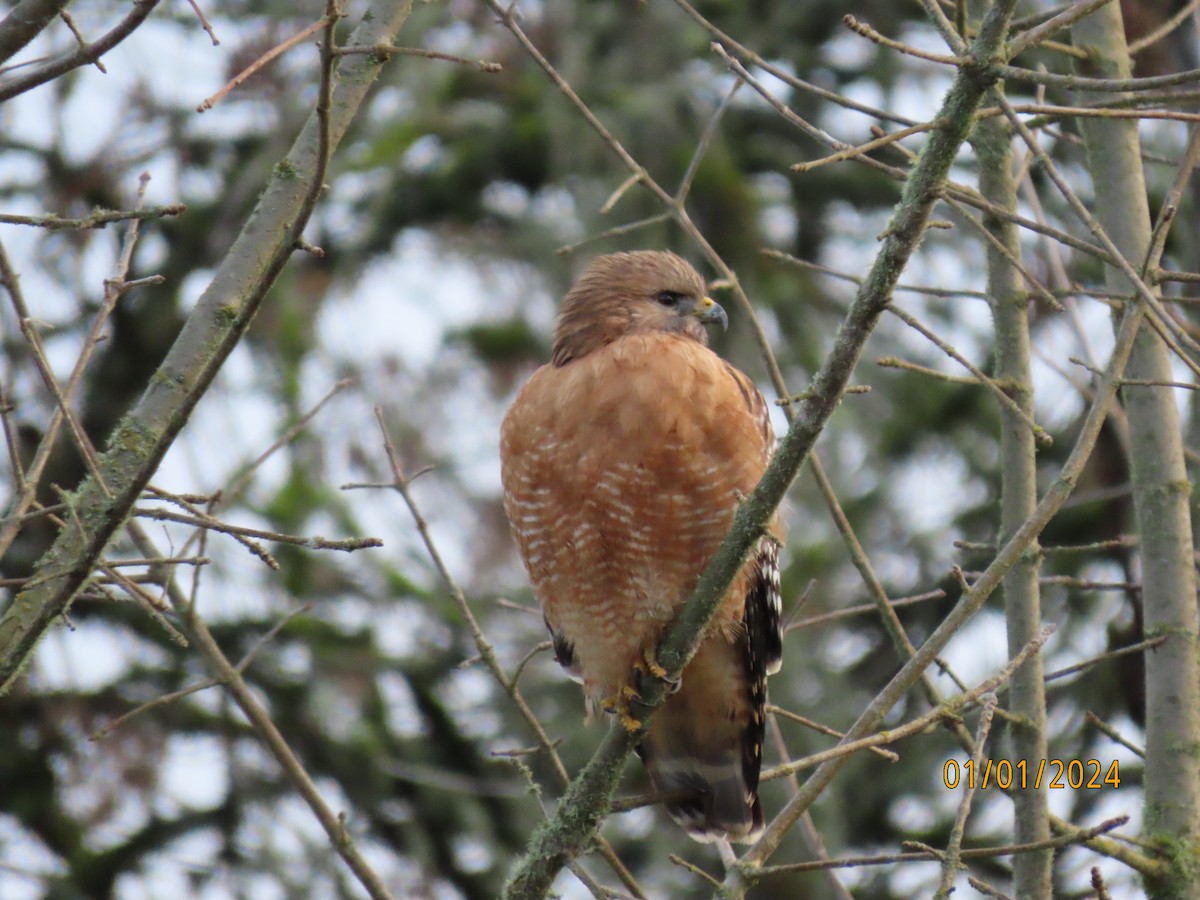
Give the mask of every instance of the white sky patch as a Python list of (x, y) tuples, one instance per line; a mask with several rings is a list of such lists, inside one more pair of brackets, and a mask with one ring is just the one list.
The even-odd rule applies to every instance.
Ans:
[(461, 834), (455, 837), (453, 841), (453, 851), (458, 863), (465, 871), (473, 873), (483, 872), (494, 864), (495, 858), (490, 846), (477, 836)]
[[(917, 897), (932, 896), (941, 874), (941, 867), (940, 863), (913, 861), (892, 868), (888, 886), (897, 896)], [(955, 891), (963, 896), (967, 887), (965, 883)]]
[(376, 262), (353, 288), (353, 303), (338, 299), (324, 304), (316, 327), (330, 353), (352, 359), (399, 354), (413, 367), (430, 366), (442, 346), (444, 330), (477, 322), (492, 291), (482, 280), (478, 270), (436, 251), (432, 237), (419, 232), (406, 232), (397, 242), (394, 253)]
[(44, 885), (38, 880), (44, 875), (64, 872), (65, 868), (41, 841), (33, 839), (31, 832), (17, 824), (16, 818), (0, 813), (0, 895), (9, 900), (33, 900), (44, 897)]
[(468, 669), (455, 670), (439, 687), (439, 691), (465, 734), (482, 738), (495, 736), (502, 727), (502, 719), (491, 706), (495, 695), (496, 685), (490, 673), (478, 665)]
[(932, 828), (944, 816), (944, 811), (935, 809), (930, 803), (928, 794), (920, 795), (903, 795), (895, 799), (889, 806), (886, 814), (893, 827), (904, 832), (919, 832)]
[(827, 41), (821, 45), (821, 55), (830, 65), (847, 70), (856, 70), (867, 66), (878, 51), (874, 43), (847, 29), (840, 29)]
[[(1002, 613), (989, 609), (983, 609), (977, 613), (956, 633), (941, 655), (953, 672), (970, 687), (992, 676), (1006, 665), (1009, 660)], [(944, 682), (943, 690), (950, 690), (949, 680), (942, 677), (934, 677), (939, 683)]]
[(826, 639), (819, 645), (819, 651), (825, 661), (825, 667), (832, 671), (847, 671), (854, 667), (863, 657), (875, 649), (875, 644), (872, 638), (865, 634), (843, 629), (838, 629), (828, 633)]
[(938, 448), (918, 455), (891, 470), (889, 481), (895, 509), (904, 511), (906, 524), (914, 531), (930, 534), (948, 533), (955, 519), (960, 512), (984, 499), (986, 487), (970, 480), (966, 461), (949, 450)]
[(91, 620), (78, 622), (73, 629), (56, 626), (50, 630), (33, 657), (32, 677), (40, 690), (61, 690), (94, 691), (118, 681), (124, 674), (128, 665), (135, 662), (162, 663), (162, 652), (156, 647), (111, 624)]
[(791, 185), (788, 178), (781, 173), (771, 172), (757, 174), (753, 179), (754, 188), (762, 200), (762, 211), (760, 217), (760, 225), (768, 242), (779, 247), (786, 247), (794, 241), (798, 228), (798, 214), (793, 205)]
[(405, 679), (396, 673), (382, 672), (378, 678), (379, 688), (386, 701), (386, 709), (389, 729), (400, 739), (417, 737), (424, 733), (423, 719), (419, 712), (412, 690)]
[[(182, 735), (170, 737), (166, 755), (158, 764), (164, 790), (159, 794), (159, 802), (167, 801), (185, 808), (205, 808), (228, 790), (228, 770), (220, 739), (211, 736)], [(170, 815), (177, 814), (177, 810), (172, 808)]]
[[(870, 139), (869, 129), (872, 124), (879, 124), (877, 120), (861, 112), (838, 105), (825, 107), (822, 111), (822, 118), (825, 128), (834, 136), (848, 143), (860, 140), (864, 141)], [(875, 81), (861, 80), (841, 87), (841, 93), (848, 99), (858, 104), (875, 109), (879, 109), (886, 105), (888, 101), (881, 86)], [(831, 148), (822, 149), (813, 145), (812, 149), (804, 151), (812, 154), (813, 158), (832, 152)], [(859, 165), (856, 163), (840, 163), (837, 165)], [(900, 127), (888, 125), (887, 130)]]

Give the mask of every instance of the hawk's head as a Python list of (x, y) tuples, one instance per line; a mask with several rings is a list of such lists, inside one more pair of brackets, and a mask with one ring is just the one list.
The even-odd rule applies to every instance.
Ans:
[(707, 343), (706, 324), (717, 323), (727, 327), (727, 317), (723, 308), (706, 296), (704, 280), (690, 264), (673, 253), (662, 251), (636, 251), (611, 254), (594, 258), (569, 291), (558, 314), (554, 337), (553, 364), (560, 367), (630, 333), (665, 332), (682, 334), (703, 344)]

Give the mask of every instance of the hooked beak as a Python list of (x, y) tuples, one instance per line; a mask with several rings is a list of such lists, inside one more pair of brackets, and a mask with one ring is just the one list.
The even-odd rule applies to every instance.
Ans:
[(705, 296), (696, 302), (694, 308), (687, 313), (693, 316), (705, 325), (714, 324), (720, 324), (723, 331), (728, 329), (728, 318), (724, 309), (709, 297)]

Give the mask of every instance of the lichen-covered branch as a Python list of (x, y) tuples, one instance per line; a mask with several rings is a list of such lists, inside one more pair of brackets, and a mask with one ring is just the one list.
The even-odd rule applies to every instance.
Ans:
[[(1030, 363), (1029, 300), (1020, 274), (1011, 260), (1021, 256), (1017, 227), (1009, 220), (985, 216), (984, 224), (1008, 254), (988, 245), (988, 298), (994, 320), (996, 380), (1006, 386), (1012, 401), (1026, 417), (1033, 415), (1033, 383)], [(1001, 403), (1001, 498), (999, 541), (1002, 545), (1034, 511), (1037, 505), (1037, 466), (1035, 441), (1023, 419)], [(1035, 655), (1011, 678), (1008, 707), (1018, 717), (1011, 727), (1013, 758), (1036, 761), (1047, 757), (1045, 688), (1041, 655)], [(1008, 651), (1013, 656), (1041, 627), (1039, 576), (1040, 560), (1036, 540), (1003, 578)], [(991, 203), (1016, 210), (1016, 183), (1013, 175), (1012, 134), (1006, 122), (990, 118), (979, 124), (973, 139), (979, 161), (980, 190)], [(1046, 788), (1032, 786), (1013, 792), (1016, 842), (1034, 844), (1050, 839)], [(1013, 860), (1014, 892), (1019, 896), (1048, 896), (1051, 891), (1052, 851), (1046, 850), (1023, 854)]]
[[(1144, 827), (1148, 837), (1161, 845), (1171, 857), (1170, 878), (1146, 882), (1153, 897), (1194, 897), (1200, 894), (1200, 650), (1190, 509), (1190, 486), (1184, 463), (1182, 433), (1172, 388), (1148, 385), (1122, 392), (1130, 437), (1129, 451), (1135, 511), (1141, 543), (1145, 635), (1167, 638), (1154, 652), (1146, 654), (1146, 758)], [(1136, 125), (1124, 120), (1091, 120), (1080, 122), (1097, 199), (1095, 216), (1125, 258), (1137, 264), (1154, 266), (1151, 225)], [(1090, 50), (1086, 74), (1118, 79), (1129, 78), (1130, 66), (1119, 10), (1109, 5), (1073, 29), (1074, 42)], [(1160, 384), (1172, 380), (1170, 350), (1150, 328), (1140, 330), (1129, 361), (1130, 377)], [(1125, 292), (1131, 287), (1125, 274), (1111, 267), (1106, 270), (1106, 287)], [(1189, 155), (1180, 178), (1185, 178), (1193, 160)]]

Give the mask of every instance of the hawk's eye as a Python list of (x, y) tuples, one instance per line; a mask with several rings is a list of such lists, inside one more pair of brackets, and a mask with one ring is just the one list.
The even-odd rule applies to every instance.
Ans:
[(655, 295), (655, 299), (661, 304), (668, 307), (676, 307), (682, 296), (679, 292), (665, 290), (659, 292)]

